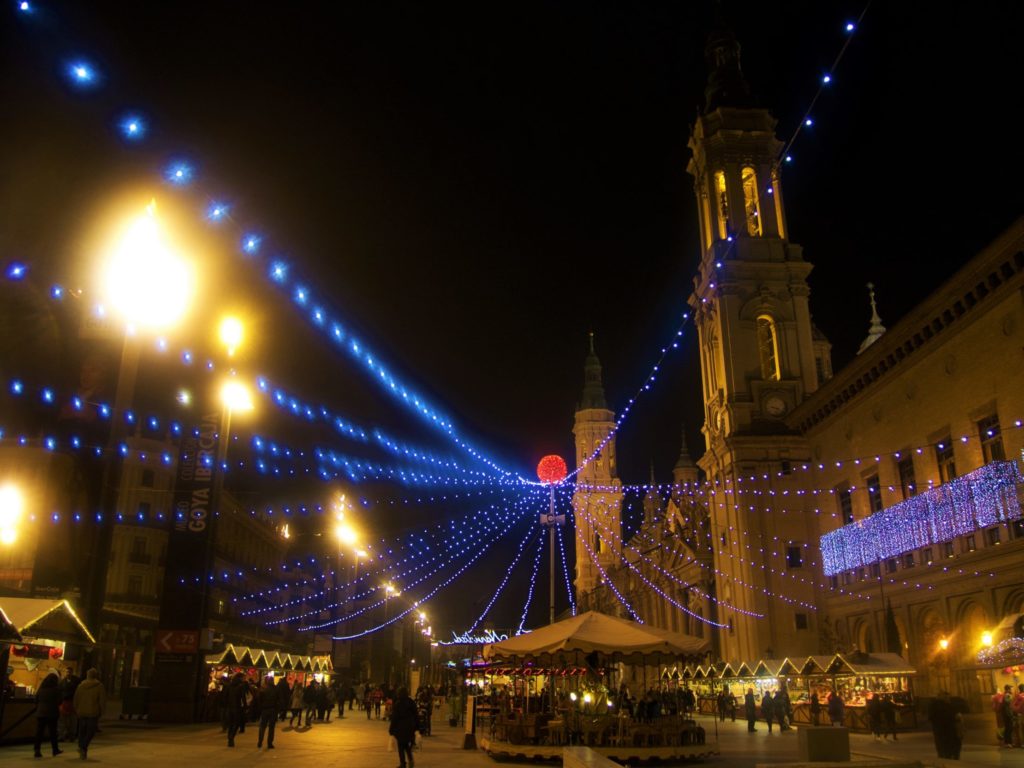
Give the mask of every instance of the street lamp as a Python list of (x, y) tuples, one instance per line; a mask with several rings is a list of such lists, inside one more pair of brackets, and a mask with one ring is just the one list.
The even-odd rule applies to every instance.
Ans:
[[(176, 325), (188, 308), (194, 291), (192, 268), (169, 243), (157, 219), (155, 201), (152, 201), (141, 215), (128, 222), (106, 254), (99, 270), (99, 290), (105, 312), (107, 307), (124, 323), (124, 337), (114, 401), (114, 416), (109, 435), (98, 508), (104, 513), (115, 506), (121, 466), (116, 463), (116, 450), (125, 428), (124, 416), (133, 398), (140, 357), (140, 346), (136, 332), (164, 330)], [(82, 586), (87, 625), (98, 626), (105, 595), (113, 528), (97, 520), (98, 525), (84, 573), (87, 583)]]
[(24, 497), (20, 489), (12, 484), (0, 486), (0, 544), (7, 545), (13, 545), (18, 538), (19, 526), (24, 510), (25, 502)]
[(226, 348), (228, 356), (231, 357), (242, 342), (244, 338), (244, 330), (242, 322), (239, 318), (232, 316), (226, 316), (221, 321), (218, 331), (220, 341)]
[(949, 639), (944, 637), (939, 640), (939, 648), (943, 651), (947, 650), (949, 646)]

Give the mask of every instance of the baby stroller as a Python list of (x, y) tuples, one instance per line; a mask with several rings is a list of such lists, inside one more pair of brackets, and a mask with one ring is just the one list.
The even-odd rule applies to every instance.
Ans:
[(432, 702), (431, 697), (422, 695), (417, 698), (417, 713), (419, 724), (419, 730), (422, 735), (427, 736), (431, 735), (431, 714)]

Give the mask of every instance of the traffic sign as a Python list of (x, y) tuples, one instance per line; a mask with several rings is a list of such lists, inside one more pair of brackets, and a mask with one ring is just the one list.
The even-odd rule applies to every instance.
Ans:
[(199, 643), (199, 630), (161, 630), (157, 631), (156, 635), (155, 652), (162, 654), (186, 654), (198, 652)]

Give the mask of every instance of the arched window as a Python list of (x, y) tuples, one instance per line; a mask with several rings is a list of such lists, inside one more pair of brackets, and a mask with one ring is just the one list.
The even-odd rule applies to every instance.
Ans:
[(772, 318), (768, 315), (757, 316), (757, 339), (762, 378), (769, 381), (776, 381), (781, 379), (778, 355), (778, 343), (776, 327)]
[(756, 174), (754, 168), (748, 166), (743, 168), (741, 174), (741, 179), (744, 198), (744, 205), (747, 233), (752, 236), (762, 236), (762, 227), (760, 217), (760, 209)]
[(717, 203), (717, 223), (718, 235), (720, 239), (726, 239), (728, 235), (728, 226), (729, 210), (725, 175), (723, 171), (717, 171), (714, 176), (715, 180), (715, 195)]

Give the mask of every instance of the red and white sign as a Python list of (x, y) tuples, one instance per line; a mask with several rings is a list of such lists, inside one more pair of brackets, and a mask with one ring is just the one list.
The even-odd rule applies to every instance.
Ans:
[(199, 643), (199, 630), (157, 630), (156, 634), (155, 651), (159, 653), (165, 653), (184, 654), (197, 652)]

